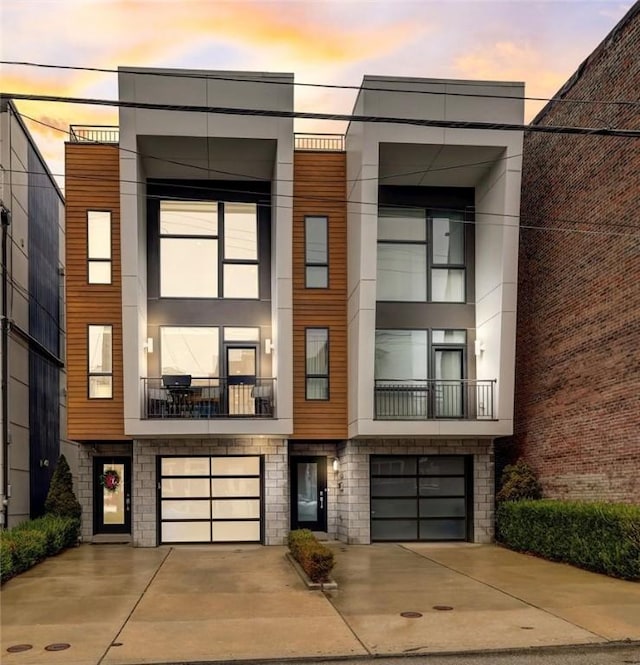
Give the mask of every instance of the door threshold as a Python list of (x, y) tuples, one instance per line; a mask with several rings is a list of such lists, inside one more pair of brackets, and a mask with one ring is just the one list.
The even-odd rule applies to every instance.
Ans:
[(132, 544), (132, 539), (131, 534), (94, 534), (91, 539), (91, 544)]

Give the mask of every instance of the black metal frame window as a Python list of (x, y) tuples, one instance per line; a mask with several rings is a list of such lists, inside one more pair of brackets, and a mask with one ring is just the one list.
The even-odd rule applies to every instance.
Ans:
[(113, 395), (113, 367), (112, 363), (113, 347), (113, 326), (109, 324), (89, 324), (87, 329), (88, 399), (111, 399)]
[(161, 200), (160, 205), (159, 221), (160, 255), (160, 294), (162, 298), (196, 298), (259, 299), (258, 227), (257, 203), (179, 200)]
[(408, 456), (370, 456), (371, 480), (371, 541), (430, 541), (471, 539), (472, 475), (473, 456), (455, 455), (448, 456), (442, 455)]
[(87, 210), (87, 280), (89, 284), (112, 284), (112, 211), (96, 210)]
[(163, 456), (157, 458), (158, 496), (158, 543), (186, 543), (263, 542), (264, 511), (263, 502), (263, 458), (259, 456)]
[(322, 328), (311, 327), (305, 329), (305, 400), (329, 400), (329, 328)]
[(466, 297), (465, 226), (464, 214), (455, 212), (437, 212), (419, 207), (412, 208), (380, 207), (378, 215), (377, 274), (377, 301), (465, 303)]
[(315, 216), (305, 216), (304, 220), (305, 228), (305, 288), (328, 288), (329, 284), (328, 234), (328, 216)]

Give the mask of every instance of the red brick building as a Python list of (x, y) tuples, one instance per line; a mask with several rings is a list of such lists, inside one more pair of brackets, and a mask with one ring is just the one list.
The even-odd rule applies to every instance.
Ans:
[[(514, 441), (502, 448), (511, 460), (521, 454), (539, 473), (546, 497), (640, 503), (640, 139), (596, 136), (532, 133), (525, 134), (520, 236)], [(640, 129), (640, 3), (636, 3), (556, 95), (560, 99), (588, 100), (592, 103), (549, 102), (532, 124)], [(635, 105), (612, 103), (635, 99)]]

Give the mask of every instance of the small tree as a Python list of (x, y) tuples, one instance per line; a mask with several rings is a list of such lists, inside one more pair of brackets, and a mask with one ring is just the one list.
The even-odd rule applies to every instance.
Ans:
[(71, 471), (64, 455), (60, 455), (51, 482), (48, 494), (45, 503), (45, 512), (50, 514), (69, 517), (80, 518), (82, 513), (82, 508), (75, 495), (73, 489), (73, 483)]
[(504, 469), (501, 480), (501, 488), (496, 497), (498, 502), (509, 501), (516, 501), (526, 499), (540, 499), (542, 496), (542, 489), (535, 473), (529, 465), (523, 460), (518, 460), (514, 465), (507, 465)]

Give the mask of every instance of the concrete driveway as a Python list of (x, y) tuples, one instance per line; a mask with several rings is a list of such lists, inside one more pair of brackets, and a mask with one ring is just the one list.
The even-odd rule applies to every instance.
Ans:
[[(347, 546), (334, 544), (338, 562), (335, 573), (340, 589), (330, 592), (308, 591), (284, 557), (285, 548), (224, 546), (141, 549), (111, 545), (86, 545), (49, 560), (6, 584), (0, 593), (2, 608), (2, 663), (17, 664), (113, 665), (251, 659), (269, 659), (426, 653), (605, 642), (624, 639), (640, 640), (640, 586), (513, 553), (493, 546), (401, 545)], [(62, 651), (44, 651), (45, 645), (67, 642), (71, 647)], [(7, 647), (31, 643), (31, 650), (8, 654)], [(401, 612), (416, 612), (422, 617), (402, 618)], [(434, 606), (449, 606), (452, 610), (436, 610)]]

